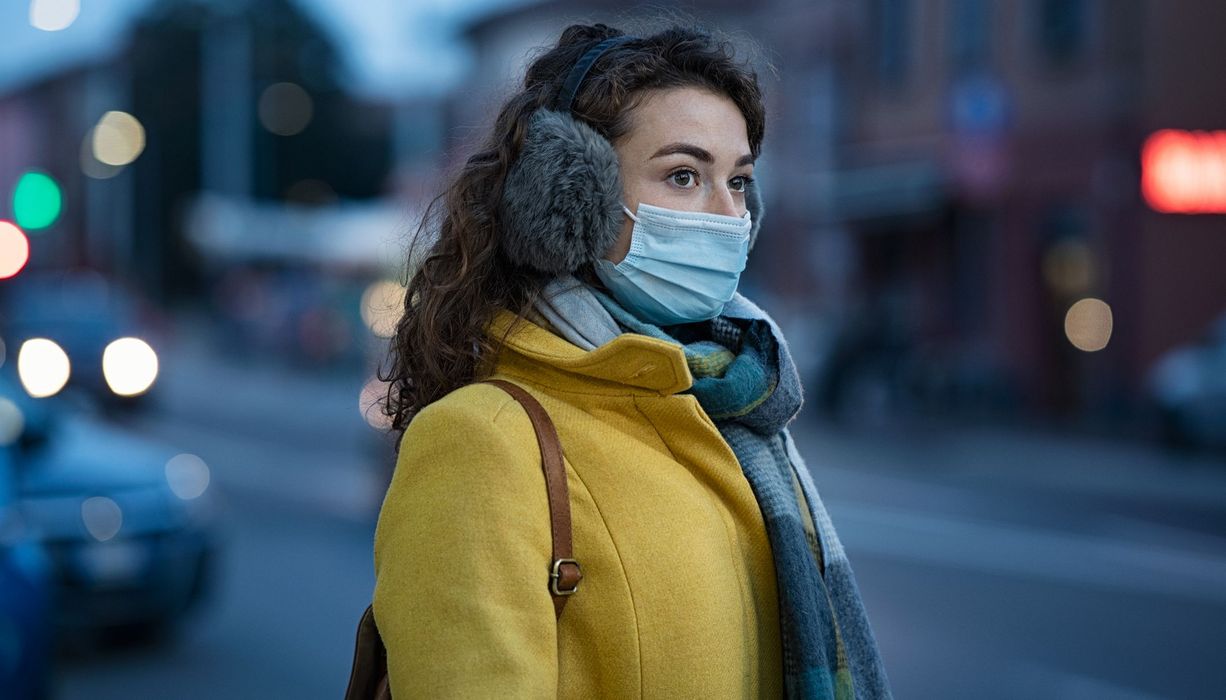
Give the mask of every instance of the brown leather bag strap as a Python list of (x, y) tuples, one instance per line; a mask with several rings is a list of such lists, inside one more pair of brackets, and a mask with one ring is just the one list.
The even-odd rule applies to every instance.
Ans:
[(580, 565), (572, 556), (572, 532), (569, 493), (561, 445), (554, 425), (547, 412), (532, 395), (517, 385), (504, 380), (491, 379), (484, 382), (501, 387), (523, 406), (532, 422), (541, 454), (550, 510), (553, 550), (548, 585), (553, 599), (557, 618), (561, 615), (569, 596), (575, 593), (582, 576)]
[[(582, 575), (578, 562), (572, 558), (572, 537), (568, 487), (560, 442), (552, 421), (545, 410), (527, 391), (507, 381), (494, 379), (485, 381), (503, 389), (522, 404), (533, 424), (541, 454), (550, 508), (553, 555), (548, 584), (554, 603), (556, 615), (560, 617), (568, 597), (576, 591)], [(350, 679), (345, 696), (345, 700), (391, 700), (385, 648), (374, 619), (372, 606), (367, 606), (359, 625)]]

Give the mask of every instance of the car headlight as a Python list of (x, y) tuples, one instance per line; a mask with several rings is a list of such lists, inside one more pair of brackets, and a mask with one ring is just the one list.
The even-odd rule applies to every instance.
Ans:
[(136, 337), (124, 337), (111, 342), (104, 350), (102, 361), (104, 377), (108, 385), (115, 394), (122, 396), (133, 396), (146, 392), (156, 379), (158, 372), (158, 358), (156, 353), (148, 343)]
[(71, 371), (70, 361), (65, 351), (54, 341), (44, 338), (30, 338), (23, 343), (18, 352), (18, 374), (23, 386), (32, 397), (39, 398), (49, 397), (59, 392), (68, 381)]

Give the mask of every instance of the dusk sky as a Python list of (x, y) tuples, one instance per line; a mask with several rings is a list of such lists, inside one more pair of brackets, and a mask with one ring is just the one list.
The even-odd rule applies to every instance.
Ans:
[[(375, 96), (392, 97), (408, 93), (441, 91), (461, 76), (465, 65), (465, 53), (450, 40), (457, 23), (491, 8), (530, 1), (524, 0), (365, 0), (359, 3), (342, 0), (292, 0), (314, 15), (333, 36), (345, 56), (355, 92)], [(14, 0), (0, 5), (0, 92), (69, 66), (102, 59), (123, 45), (123, 39), (134, 18), (158, 0), (83, 0), (77, 19), (64, 30), (49, 32), (32, 27), (29, 21), (30, 1)], [(215, 2), (223, 5), (227, 0), (178, 0), (182, 2)]]

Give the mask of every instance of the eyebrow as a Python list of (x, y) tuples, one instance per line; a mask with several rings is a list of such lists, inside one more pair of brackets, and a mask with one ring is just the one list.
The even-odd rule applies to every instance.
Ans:
[[(700, 147), (686, 143), (678, 142), (663, 146), (652, 155), (649, 160), (669, 155), (680, 154), (689, 155), (702, 162), (709, 164), (714, 163), (714, 158), (710, 152)], [(752, 164), (756, 161), (754, 155), (743, 155), (736, 162), (734, 168)]]

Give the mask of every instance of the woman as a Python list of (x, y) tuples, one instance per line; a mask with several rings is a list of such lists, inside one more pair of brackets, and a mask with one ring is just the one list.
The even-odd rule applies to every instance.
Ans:
[[(572, 26), (528, 68), (522, 88), (500, 112), (487, 147), (472, 157), (447, 191), (437, 239), (409, 281), (405, 313), (393, 342), (388, 412), (401, 436), (399, 458), (376, 530), (374, 614), (386, 647), (394, 697), (889, 697), (888, 685), (848, 562), (786, 427), (802, 405), (799, 381), (783, 338), (771, 318), (734, 290), (758, 230), (761, 205), (752, 178), (764, 131), (764, 110), (756, 76), (705, 33), (676, 28), (637, 38), (600, 24)], [(550, 518), (539, 449), (525, 409), (485, 378), (506, 379), (528, 390), (551, 415), (564, 448), (576, 557), (582, 564), (582, 585), (557, 619), (544, 573), (550, 569)]]

